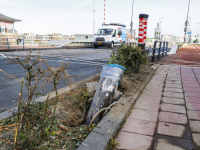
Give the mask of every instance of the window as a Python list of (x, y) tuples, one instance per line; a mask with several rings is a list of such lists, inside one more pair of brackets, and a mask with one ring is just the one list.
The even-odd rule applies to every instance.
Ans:
[(113, 31), (113, 29), (99, 29), (97, 33), (99, 35), (111, 35)]
[(114, 30), (113, 37), (116, 37), (116, 30)]

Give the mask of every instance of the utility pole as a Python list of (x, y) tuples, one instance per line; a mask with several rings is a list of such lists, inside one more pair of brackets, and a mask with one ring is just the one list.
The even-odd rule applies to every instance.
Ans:
[(95, 0), (93, 0), (93, 36), (95, 33)]
[(184, 43), (186, 43), (186, 35), (188, 22), (189, 9), (190, 4), (190, 0), (189, 1), (188, 8), (187, 19), (185, 25), (185, 32)]
[(132, 13), (130, 26), (131, 27), (130, 29), (131, 35), (131, 39), (133, 36), (133, 20), (132, 22), (133, 16), (133, 8), (134, 0), (133, 0), (132, 5)]

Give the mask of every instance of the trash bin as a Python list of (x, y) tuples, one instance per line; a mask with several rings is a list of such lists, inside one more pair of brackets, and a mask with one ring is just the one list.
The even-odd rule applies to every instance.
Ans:
[[(120, 81), (123, 75), (125, 70), (127, 69), (123, 67), (123, 66), (115, 64), (111, 64), (111, 65), (104, 66), (101, 75), (101, 77), (92, 102), (86, 119), (86, 123), (88, 126), (95, 115), (97, 113), (102, 109), (109, 106), (113, 101), (113, 97), (116, 91)], [(93, 121), (93, 123), (98, 124), (100, 121), (104, 112), (103, 110), (102, 112), (97, 115)]]

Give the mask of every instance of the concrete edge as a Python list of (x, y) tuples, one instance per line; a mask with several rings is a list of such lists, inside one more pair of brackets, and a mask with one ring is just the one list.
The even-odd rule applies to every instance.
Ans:
[(143, 84), (139, 92), (138, 92), (134, 95), (133, 95), (132, 99), (129, 99), (123, 98), (123, 96), (118, 100), (116, 104), (104, 117), (97, 125), (88, 136), (82, 143), (78, 148), (77, 150), (106, 150), (108, 146), (110, 139), (110, 138), (115, 136), (127, 117), (131, 109), (134, 105), (139, 96), (142, 92), (145, 87), (148, 83), (151, 78), (155, 73), (157, 69), (160, 65), (158, 64), (154, 64), (152, 67), (154, 70), (151, 75), (147, 78), (145, 84)]
[[(71, 90), (76, 88), (81, 84), (90, 80), (99, 76), (101, 74), (97, 74), (93, 76), (92, 76), (81, 81), (75, 83), (70, 86), (65, 87), (58, 90), (58, 94), (60, 95), (65, 93)], [(0, 122), (3, 118), (4, 119), (11, 117), (18, 111), (18, 107), (14, 107), (6, 111), (0, 113)], [(37, 98), (34, 100), (32, 101), (35, 102), (45, 102), (47, 97), (48, 96), (44, 96)], [(49, 98), (49, 100), (56, 97), (55, 91), (54, 93), (53, 91)]]

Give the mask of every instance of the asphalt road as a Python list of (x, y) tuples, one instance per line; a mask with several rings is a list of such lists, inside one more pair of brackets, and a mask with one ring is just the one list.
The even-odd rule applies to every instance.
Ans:
[[(89, 48), (83, 49), (67, 49), (45, 50), (41, 50), (40, 52), (43, 58), (47, 61), (48, 65), (53, 67), (57, 67), (63, 62), (70, 62), (70, 65), (66, 68), (70, 76), (79, 75), (73, 78), (74, 82), (77, 82), (94, 75), (101, 71), (103, 66), (107, 65), (109, 58), (111, 50), (109, 49), (105, 49), (101, 48), (97, 49)], [(10, 78), (6, 75), (0, 72), (0, 112), (5, 111), (13, 107), (17, 106), (19, 97), (20, 87), (20, 82), (15, 79)], [(10, 62), (1, 52), (0, 54), (0, 69), (1, 69), (9, 74), (14, 76), (19, 79), (21, 79), (26, 76), (27, 72), (18, 64)], [(52, 83), (47, 84), (44, 88), (43, 86), (42, 88), (43, 82), (42, 80), (38, 86), (38, 89), (44, 93), (48, 93), (53, 87)], [(13, 53), (15, 56), (26, 55), (30, 52), (27, 51), (18, 51)], [(24, 83), (23, 100), (27, 100), (27, 89)], [(58, 87), (59, 89), (67, 86), (64, 80), (61, 80)], [(36, 59), (37, 55), (37, 51), (33, 51), (31, 55), (32, 60)], [(12, 58), (11, 52), (5, 52), (6, 56)]]

